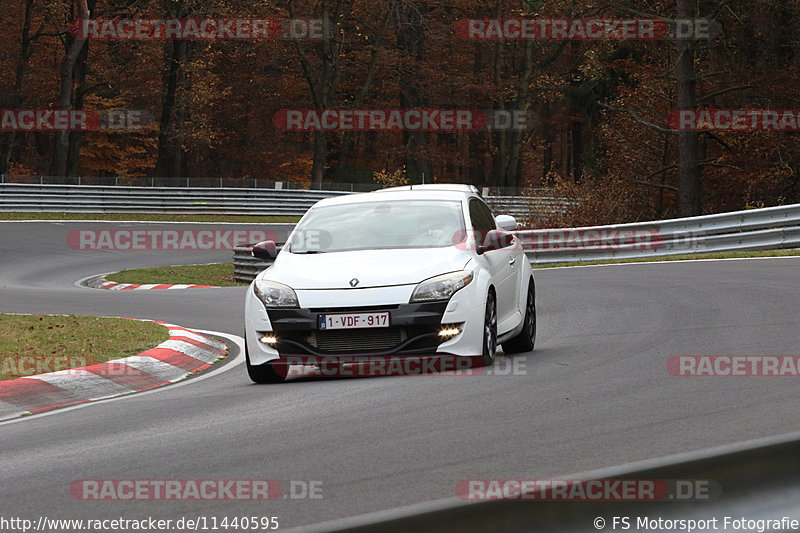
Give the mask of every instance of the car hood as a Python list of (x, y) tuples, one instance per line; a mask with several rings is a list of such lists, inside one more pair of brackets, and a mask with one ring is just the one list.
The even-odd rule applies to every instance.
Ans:
[(351, 289), (350, 281), (355, 278), (359, 281), (355, 288), (363, 288), (415, 284), (433, 276), (463, 269), (470, 259), (469, 254), (463, 250), (451, 246), (442, 248), (369, 250), (358, 251), (332, 252), (317, 254), (291, 254), (287, 252), (281, 252), (271, 267), (264, 272), (261, 277), (285, 284), (297, 290), (320, 289)]

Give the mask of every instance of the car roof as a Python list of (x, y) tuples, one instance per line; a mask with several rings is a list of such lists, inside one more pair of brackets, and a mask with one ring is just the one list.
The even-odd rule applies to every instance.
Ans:
[(475, 185), (459, 184), (427, 184), (413, 185), (409, 185), (399, 186), (382, 189), (375, 192), (400, 191), (398, 190), (412, 191), (454, 191), (475, 194), (480, 194), (479, 190)]
[(432, 184), (430, 185), (418, 185), (389, 188), (371, 192), (348, 194), (320, 200), (314, 207), (376, 201), (440, 200), (461, 201), (471, 197), (479, 197), (478, 189), (470, 185), (458, 185)]

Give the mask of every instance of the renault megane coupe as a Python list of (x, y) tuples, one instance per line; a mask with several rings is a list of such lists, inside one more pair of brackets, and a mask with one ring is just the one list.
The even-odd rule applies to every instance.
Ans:
[(494, 217), (475, 187), (466, 185), (414, 185), (320, 200), (303, 216), (278, 254), (273, 240), (255, 244), (253, 255), (275, 261), (256, 278), (247, 291), (245, 309), (246, 362), (250, 378), (257, 383), (283, 382), (287, 373), (277, 368), (296, 357), (387, 356), (466, 357), (485, 365), (493, 365), (498, 344), (508, 353), (532, 351), (536, 334), (535, 286), (532, 269), (516, 237), (510, 232), (518, 226), (513, 217), (505, 215)]

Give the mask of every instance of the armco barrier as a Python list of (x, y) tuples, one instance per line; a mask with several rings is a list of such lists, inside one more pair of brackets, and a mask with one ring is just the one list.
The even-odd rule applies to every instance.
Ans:
[[(305, 213), (313, 204), (321, 199), (351, 193), (349, 191), (287, 189), (175, 187), (147, 187), (0, 183), (0, 211), (13, 212), (121, 213), (209, 214), (216, 215), (278, 215), (299, 216)], [(533, 190), (534, 196), (487, 196), (486, 200), (497, 214), (510, 214), (521, 219), (538, 221), (565, 210), (571, 202), (549, 196), (546, 190)]]
[[(308, 533), (328, 533), (340, 531), (380, 533), (385, 532), (448, 532), (469, 533), (476, 532), (511, 533), (532, 531), (541, 532), (640, 531), (689, 531), (687, 522), (654, 527), (652, 520), (695, 520), (695, 531), (758, 531), (758, 527), (723, 527), (723, 519), (789, 519), (800, 520), (797, 492), (800, 480), (800, 434), (795, 434), (689, 453), (560, 478), (580, 480), (606, 479), (673, 480), (708, 482), (720, 490), (709, 498), (695, 498), (680, 502), (678, 498), (662, 501), (496, 501), (468, 502), (453, 498), (290, 530)], [(697, 521), (718, 518), (717, 527), (697, 527)], [(769, 527), (761, 531), (792, 531), (798, 528), (784, 527)], [(537, 478), (533, 469), (518, 477)], [(647, 520), (648, 525), (641, 528), (640, 519)], [(619, 520), (624, 517), (629, 519), (629, 526)], [(453, 480), (454, 489), (458, 480)]]
[[(234, 277), (237, 282), (251, 282), (255, 279), (256, 275), (270, 266), (272, 262), (266, 262), (252, 255), (252, 245), (234, 247)], [(280, 251), (280, 245), (277, 250)]]
[(321, 199), (351, 193), (342, 191), (220, 188), (188, 188), (172, 187), (168, 188), (60, 185), (32, 185), (7, 183), (0, 185), (0, 211), (13, 212), (118, 213), (149, 213), (211, 215), (277, 215), (300, 216)]
[(583, 261), (622, 259), (716, 252), (793, 248), (800, 247), (800, 203), (792, 205), (685, 218), (629, 224), (576, 228), (519, 231), (514, 233), (519, 237), (529, 259), (536, 264)]
[(513, 216), (522, 222), (530, 225), (534, 225), (543, 221), (555, 214), (563, 214), (574, 202), (559, 198), (546, 195), (547, 190), (538, 190), (533, 191), (537, 196), (522, 195), (518, 196), (498, 196), (484, 195), (484, 199), (495, 214), (505, 214)]

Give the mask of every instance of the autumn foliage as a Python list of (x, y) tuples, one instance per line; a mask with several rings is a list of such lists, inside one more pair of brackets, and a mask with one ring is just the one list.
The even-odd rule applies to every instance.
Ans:
[[(646, 0), (612, 2), (516, 0), (286, 0), (259, 3), (234, 0), (88, 0), (92, 19), (228, 18), (322, 20), (327, 39), (204, 40), (89, 40), (71, 68), (70, 107), (78, 109), (135, 109), (148, 111), (153, 121), (137, 130), (70, 133), (65, 179), (76, 176), (205, 177), (307, 183), (400, 183), (457, 182), (504, 190), (547, 187), (579, 204), (547, 225), (583, 225), (675, 217), (679, 211), (678, 140), (666, 123), (667, 113), (677, 108), (676, 78), (677, 48), (675, 40), (466, 40), (457, 30), (459, 21), (476, 18), (675, 18), (676, 1)], [(693, 1), (694, 16), (715, 19), (721, 32), (712, 39), (697, 40), (693, 51), (697, 108), (731, 109), (800, 109), (800, 46), (795, 29), (800, 23), (800, 3), (784, 0)], [(704, 213), (799, 202), (800, 131), (718, 131), (698, 133), (697, 160)], [(63, 60), (73, 42), (68, 25), (78, 17), (81, 0), (0, 0), (0, 109), (56, 109), (63, 95)], [(281, 109), (403, 109), (407, 108), (476, 109), (530, 112), (537, 119), (527, 129), (468, 132), (279, 131), (272, 118)], [(56, 142), (54, 132), (0, 132), (0, 174), (51, 175)]]

